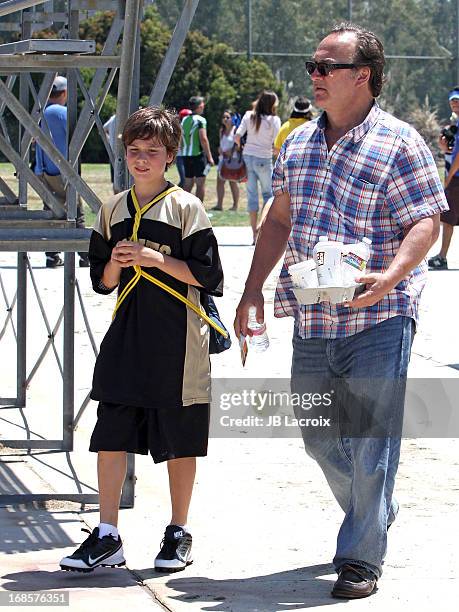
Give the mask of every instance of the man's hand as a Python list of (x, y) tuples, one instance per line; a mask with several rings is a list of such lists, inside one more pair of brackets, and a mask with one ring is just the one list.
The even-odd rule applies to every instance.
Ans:
[(248, 329), (247, 325), (248, 319), (248, 315), (250, 306), (255, 306), (257, 311), (257, 320), (260, 324), (264, 319), (264, 298), (261, 291), (245, 291), (236, 310), (236, 316), (234, 322), (234, 331), (238, 340), (241, 334), (245, 336), (252, 336), (252, 331)]
[(378, 302), (388, 294), (398, 283), (393, 280), (387, 273), (372, 273), (355, 278), (357, 283), (365, 284), (365, 291), (349, 302), (344, 302), (343, 305), (348, 308), (362, 308), (372, 306)]
[(163, 262), (163, 256), (158, 252), (139, 243), (126, 240), (124, 240), (117, 243), (112, 252), (112, 260), (121, 267), (124, 268), (134, 266), (154, 267), (157, 264)]

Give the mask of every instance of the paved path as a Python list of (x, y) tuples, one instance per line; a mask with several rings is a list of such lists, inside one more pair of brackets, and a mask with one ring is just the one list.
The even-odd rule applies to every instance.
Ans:
[[(81, 512), (76, 504), (51, 502), (44, 508), (17, 506), (0, 509), (0, 595), (22, 591), (62, 589), (70, 594), (70, 610), (140, 610), (266, 612), (311, 609), (341, 604), (328, 595), (335, 577), (331, 564), (341, 514), (317, 466), (306, 457), (300, 439), (255, 439), (242, 436), (237, 439), (211, 439), (208, 458), (200, 461), (190, 520), (195, 544), (195, 563), (179, 575), (156, 575), (151, 569), (169, 514), (167, 480), (165, 466), (155, 466), (147, 456), (136, 458), (136, 500), (134, 509), (121, 510), (120, 529), (125, 545), (127, 569), (102, 569), (88, 575), (59, 572), (58, 561), (82, 540), (81, 527), (98, 525), (97, 510), (89, 505)], [(459, 516), (459, 439), (405, 439), (397, 484), (401, 512), (391, 531), (387, 561), (378, 594), (366, 600), (345, 603), (346, 609), (407, 610), (457, 609), (458, 578), (457, 527)], [(455, 240), (450, 260), (451, 271), (432, 273), (424, 295), (421, 326), (413, 348), (410, 376), (422, 379), (429, 399), (430, 378), (459, 379), (459, 328), (448, 317), (459, 302), (459, 238)], [(86, 451), (95, 418), (95, 406), (92, 402), (83, 414), (75, 434), (75, 450), (68, 456), (63, 453), (35, 452), (28, 458), (12, 450), (0, 457), (0, 486), (3, 492), (75, 491), (71, 470), (76, 470), (83, 492), (96, 491), (95, 456)], [(266, 285), (266, 316), (271, 343), (269, 351), (261, 357), (250, 355), (245, 371), (241, 369), (237, 348), (213, 359), (213, 377), (289, 377), (291, 321), (272, 318), (273, 276)], [(27, 408), (23, 411), (32, 434), (53, 438), (61, 436), (59, 371), (51, 352), (29, 387)], [(243, 228), (221, 228), (217, 230), (225, 272), (225, 298), (219, 306), (224, 321), (230, 326), (251, 259), (250, 230)], [(31, 255), (52, 326), (59, 314), (63, 271), (43, 269), (43, 254)], [(113, 300), (92, 293), (86, 269), (77, 273), (97, 342), (101, 340), (109, 321)], [(76, 326), (76, 402), (81, 402), (89, 389), (94, 358), (78, 312)], [(15, 358), (12, 333), (8, 331), (0, 344), (2, 371), (0, 375), (2, 396), (14, 396)], [(29, 369), (48, 336), (29, 285)], [(18, 409), (0, 411), (0, 438), (24, 438), (24, 421)], [(14, 255), (0, 253), (0, 271), (9, 297), (14, 291)], [(436, 397), (428, 400), (429, 409), (435, 408)]]

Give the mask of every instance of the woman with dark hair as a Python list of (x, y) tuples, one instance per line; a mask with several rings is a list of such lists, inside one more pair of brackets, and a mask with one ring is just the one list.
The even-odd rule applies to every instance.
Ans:
[[(225, 180), (221, 177), (220, 172), (224, 159), (231, 157), (235, 143), (234, 139), (236, 130), (232, 121), (232, 114), (230, 110), (224, 110), (222, 117), (222, 121), (220, 129), (219, 154), (217, 181), (217, 204), (212, 210), (223, 210), (223, 202), (225, 191)], [(239, 184), (235, 181), (229, 181), (231, 191), (233, 200), (233, 205), (231, 209), (235, 211), (238, 209), (239, 195)]]
[(255, 244), (257, 233), (257, 223), (259, 206), (258, 195), (258, 184), (259, 182), (263, 200), (263, 205), (268, 201), (272, 194), (271, 181), (272, 169), (273, 143), (281, 125), (280, 119), (276, 114), (278, 103), (278, 96), (273, 91), (263, 91), (258, 98), (252, 110), (246, 112), (239, 127), (236, 132), (235, 141), (239, 147), (242, 136), (247, 135), (247, 140), (244, 146), (243, 155), (247, 170), (247, 185), (248, 209), (253, 235), (253, 244)]

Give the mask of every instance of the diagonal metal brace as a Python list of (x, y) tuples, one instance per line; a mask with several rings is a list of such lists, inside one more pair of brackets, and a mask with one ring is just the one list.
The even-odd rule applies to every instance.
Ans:
[(194, 15), (199, 4), (199, 0), (185, 0), (182, 12), (174, 30), (170, 43), (158, 73), (150, 96), (149, 103), (152, 106), (156, 106), (161, 105), (182, 48), (184, 42), (189, 30)]
[(36, 363), (26, 381), (26, 387), (29, 385), (33, 377), (51, 345), (61, 374), (63, 377), (63, 368), (54, 342), (56, 334), (61, 323), (64, 313), (64, 307), (62, 307), (60, 314), (56, 323), (52, 331), (48, 320), (44, 306), (42, 301), (40, 295), (33, 272), (29, 257), (27, 255), (26, 259), (26, 263), (40, 310), (48, 335), (48, 339)]
[(46, 202), (53, 212), (57, 219), (65, 219), (67, 215), (65, 209), (52, 193), (41, 181), (28, 166), (25, 162), (12, 146), (8, 143), (4, 137), (0, 133), (0, 150), (2, 151), (15, 167), (17, 172), (23, 173), (27, 180), (42, 200)]
[[(29, 88), (31, 89), (35, 102), (31, 112), (31, 116), (34, 121), (38, 123), (39, 119), (42, 115), (51, 91), (57, 72), (52, 73), (46, 73), (41, 84), (38, 94), (38, 96), (34, 95), (35, 89), (30, 75), (28, 75)], [(29, 132), (25, 131), (21, 141), (20, 148), (21, 153), (24, 160), (26, 156), (33, 138)]]
[(15, 293), (13, 299), (11, 303), (9, 303), (5, 288), (3, 282), (2, 278), (0, 273), (0, 285), (1, 289), (4, 299), (6, 307), (7, 315), (2, 329), (0, 333), (0, 340), (1, 340), (7, 328), (9, 321), (12, 327), (14, 336), (17, 342), (17, 336), (16, 331), (12, 317), (17, 298), (17, 290)]
[(0, 95), (3, 96), (10, 111), (15, 115), (18, 120), (31, 134), (46, 153), (52, 158), (62, 174), (90, 206), (93, 211), (97, 213), (102, 204), (99, 198), (79, 175), (76, 171), (56, 147), (51, 140), (33, 120), (30, 115), (23, 107), (14, 95), (8, 89), (0, 78)]

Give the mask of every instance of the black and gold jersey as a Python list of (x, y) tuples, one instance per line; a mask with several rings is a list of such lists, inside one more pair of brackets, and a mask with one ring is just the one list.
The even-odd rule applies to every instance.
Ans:
[[(120, 306), (102, 342), (94, 371), (91, 398), (99, 401), (143, 407), (161, 407), (209, 403), (210, 390), (210, 366), (208, 350), (208, 325), (194, 312), (179, 300), (141, 276), (139, 281)], [(203, 205), (194, 195), (180, 189), (167, 195), (151, 207), (142, 217), (138, 231), (138, 240), (149, 247), (186, 262), (202, 289), (189, 285), (156, 268), (144, 268), (148, 273), (177, 291), (196, 305), (202, 304), (206, 294), (222, 296), (223, 274), (216, 240)], [(117, 242), (131, 237), (136, 210), (129, 190), (111, 197), (99, 212), (91, 237), (89, 251), (92, 284), (95, 291), (104, 294), (111, 292), (101, 284), (104, 269)], [(134, 268), (122, 268), (118, 295), (135, 275)]]

